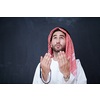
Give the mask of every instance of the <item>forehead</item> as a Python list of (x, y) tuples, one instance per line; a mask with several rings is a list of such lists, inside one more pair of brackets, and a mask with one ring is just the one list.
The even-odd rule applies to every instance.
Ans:
[(53, 36), (60, 36), (61, 35), (62, 37), (62, 34), (65, 38), (65, 34), (64, 33), (60, 31), (57, 31), (53, 33)]

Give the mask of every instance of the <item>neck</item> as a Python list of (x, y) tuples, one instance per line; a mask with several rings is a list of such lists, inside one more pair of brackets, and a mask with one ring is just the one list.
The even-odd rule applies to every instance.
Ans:
[(59, 52), (54, 52), (53, 50), (53, 60), (57, 61), (58, 53)]

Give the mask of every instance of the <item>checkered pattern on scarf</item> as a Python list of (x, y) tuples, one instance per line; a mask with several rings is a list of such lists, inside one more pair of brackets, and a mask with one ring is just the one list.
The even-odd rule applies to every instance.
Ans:
[(70, 58), (70, 71), (75, 77), (76, 73), (76, 62), (74, 48), (73, 43), (71, 38), (69, 34), (63, 29), (59, 27), (57, 27), (52, 30), (51, 31), (48, 37), (48, 54), (49, 52), (52, 56), (53, 58), (53, 52), (51, 46), (51, 44), (50, 40), (52, 35), (54, 31), (58, 29), (65, 33), (66, 35), (66, 51), (65, 51), (67, 59), (69, 56)]

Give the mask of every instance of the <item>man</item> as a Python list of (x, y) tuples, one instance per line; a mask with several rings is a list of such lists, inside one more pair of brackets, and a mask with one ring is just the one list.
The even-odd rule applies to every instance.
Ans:
[(49, 36), (48, 39), (48, 54), (47, 52), (43, 58), (41, 55), (40, 62), (37, 67), (34, 77), (33, 84), (45, 84), (43, 83), (48, 84), (86, 84), (87, 82), (87, 81), (84, 71), (82, 67), (79, 59), (76, 60), (75, 57), (74, 47), (71, 39), (70, 36), (67, 31), (62, 28), (58, 27), (55, 28), (51, 31)]

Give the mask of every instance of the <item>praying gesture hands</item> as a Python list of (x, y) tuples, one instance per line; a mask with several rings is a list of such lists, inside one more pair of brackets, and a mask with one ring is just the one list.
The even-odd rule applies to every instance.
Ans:
[[(70, 58), (67, 59), (66, 54), (65, 55), (64, 51), (60, 51), (58, 54), (57, 60), (59, 65), (59, 69), (62, 74), (63, 74), (64, 78), (67, 78), (70, 74), (69, 68), (70, 66)], [(44, 81), (47, 81), (48, 75), (50, 71), (51, 59), (51, 54), (50, 53), (46, 53), (44, 57), (44, 59), (41, 55), (40, 64), (40, 65), (42, 69), (42, 74)]]
[(51, 54), (50, 53), (46, 53), (44, 57), (44, 59), (41, 55), (40, 64), (40, 65), (42, 69), (42, 74), (44, 81), (47, 81), (47, 78), (50, 71), (51, 59)]
[(60, 51), (58, 54), (58, 62), (60, 71), (63, 75), (65, 79), (66, 78), (70, 75), (69, 66), (70, 68), (70, 58), (67, 59), (66, 54), (65, 55), (64, 51)]

